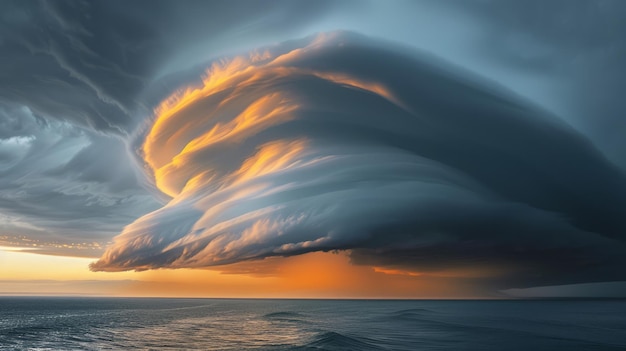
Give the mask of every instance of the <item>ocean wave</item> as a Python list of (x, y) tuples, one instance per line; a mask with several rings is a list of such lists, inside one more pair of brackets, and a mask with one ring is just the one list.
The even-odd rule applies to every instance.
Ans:
[(274, 312), (266, 314), (262, 317), (267, 318), (287, 318), (302, 317), (303, 315), (299, 313), (295, 312), (285, 311), (280, 311), (278, 312)]
[(364, 351), (387, 350), (387, 349), (373, 344), (373, 343), (365, 341), (361, 338), (357, 339), (358, 338), (351, 337), (335, 332), (325, 332), (316, 336), (314, 340), (300, 348), (300, 350), (360, 350)]
[(273, 320), (286, 321), (294, 321), (298, 322), (302, 320), (301, 319), (305, 317), (303, 314), (295, 312), (287, 311), (277, 311), (279, 312), (274, 312), (263, 315), (264, 320), (265, 319)]

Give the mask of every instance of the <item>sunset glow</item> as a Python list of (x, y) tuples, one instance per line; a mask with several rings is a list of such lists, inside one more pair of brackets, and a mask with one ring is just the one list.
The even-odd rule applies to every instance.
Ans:
[[(296, 298), (300, 297), (349, 298), (406, 298), (410, 297), (433, 298), (474, 298), (480, 296), (478, 291), (472, 291), (461, 285), (453, 285), (435, 277), (420, 277), (416, 273), (352, 265), (344, 254), (315, 253), (289, 258), (275, 258), (257, 262), (246, 262), (217, 268), (213, 270), (173, 269), (138, 272), (96, 273), (89, 271), (87, 267), (91, 259), (28, 254), (21, 253), (15, 249), (4, 248), (0, 253), (0, 262), (3, 266), (20, 267), (2, 274), (0, 287), (5, 294), (75, 294), (79, 288), (83, 295), (168, 297), (275, 297)], [(456, 289), (463, 289), (463, 295), (450, 292)]]

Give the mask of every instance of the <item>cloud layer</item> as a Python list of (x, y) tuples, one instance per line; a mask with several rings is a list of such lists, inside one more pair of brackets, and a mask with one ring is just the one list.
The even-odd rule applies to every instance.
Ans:
[(348, 33), (338, 32), (295, 41), (214, 63), (207, 72), (202, 84), (179, 92), (158, 106), (151, 126), (141, 138), (141, 154), (158, 190), (173, 198), (168, 204), (130, 224), (91, 269), (112, 271), (214, 266), (273, 256), (288, 256), (314, 251), (349, 250), (353, 262), (421, 271), (434, 271), (469, 266), (478, 268), (499, 265), (503, 271), (485, 279), (505, 286), (615, 279), (615, 270), (606, 268), (623, 264), (626, 198), (626, 180), (623, 173), (606, 160), (586, 139), (554, 117), (504, 90), (429, 56)]

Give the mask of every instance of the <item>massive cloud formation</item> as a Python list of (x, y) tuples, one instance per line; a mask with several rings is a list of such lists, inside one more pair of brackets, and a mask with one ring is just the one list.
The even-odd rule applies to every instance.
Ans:
[[(436, 0), (360, 1), (236, 0), (224, 2), (151, 0), (81, 2), (67, 0), (0, 1), (0, 245), (33, 246), (41, 253), (97, 257), (105, 244), (127, 224), (164, 205), (130, 226), (95, 268), (108, 270), (207, 266), (317, 250), (347, 250), (353, 262), (389, 272), (427, 272), (448, 277), (458, 266), (473, 267), (472, 276), (503, 287), (623, 279), (623, 175), (626, 166), (625, 71), (626, 49), (626, 2), (619, 0), (587, 1), (440, 1)], [(524, 99), (421, 54), (345, 34), (313, 42), (300, 40), (216, 65), (199, 86), (209, 61), (259, 46), (336, 29), (346, 29), (427, 51), (502, 85)], [(152, 121), (152, 110), (179, 86), (191, 86), (190, 91), (163, 103)], [(144, 180), (158, 187), (158, 197), (144, 189)], [(148, 177), (135, 179), (144, 166)], [(574, 127), (575, 132), (555, 120), (559, 119)]]
[(163, 102), (155, 111), (155, 118), (140, 142), (144, 164), (156, 187), (172, 199), (164, 207), (138, 219), (124, 230), (92, 269), (109, 271), (214, 266), (273, 256), (288, 256), (314, 251), (349, 250), (353, 262), (429, 272), (459, 267), (502, 266), (499, 276), (484, 278), (499, 286), (507, 286), (619, 279), (615, 266), (623, 266), (626, 199), (626, 177), (579, 134), (556, 118), (498, 87), (428, 56), (347, 33), (330, 33), (273, 47), (212, 64), (200, 86), (189, 87)]

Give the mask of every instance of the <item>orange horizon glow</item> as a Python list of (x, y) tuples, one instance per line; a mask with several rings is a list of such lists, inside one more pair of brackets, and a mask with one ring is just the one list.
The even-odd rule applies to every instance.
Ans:
[(250, 261), (207, 269), (161, 269), (138, 272), (92, 272), (87, 268), (91, 259), (85, 258), (40, 255), (15, 251), (0, 250), (0, 265), (13, 267), (0, 273), (0, 291), (2, 295), (86, 295), (132, 297), (256, 298), (409, 298), (478, 298), (481, 292), (466, 284), (460, 284), (444, 278), (424, 275), (397, 274), (374, 267), (353, 265), (345, 254), (319, 252), (285, 258), (276, 257), (258, 261)]

